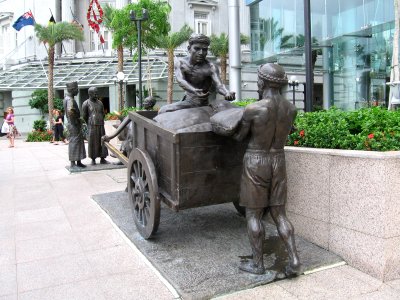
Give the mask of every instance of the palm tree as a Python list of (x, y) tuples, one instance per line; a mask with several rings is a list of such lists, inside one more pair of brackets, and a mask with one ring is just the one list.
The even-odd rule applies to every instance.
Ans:
[[(210, 45), (209, 49), (215, 56), (220, 58), (221, 72), (221, 79), (224, 84), (226, 83), (226, 79), (227, 61), (229, 49), (229, 42), (228, 37), (225, 33), (221, 33), (220, 37), (215, 35), (216, 34), (211, 35), (210, 40)], [(249, 43), (249, 37), (246, 36), (242, 34), (240, 34), (240, 45), (244, 45)]]
[[(130, 20), (130, 11), (133, 10), (139, 15), (141, 15), (143, 9), (147, 9), (150, 16), (149, 20), (142, 22), (142, 36), (141, 40), (143, 48), (152, 49), (157, 48), (156, 35), (153, 33), (158, 33), (158, 35), (166, 35), (170, 29), (170, 25), (168, 21), (168, 16), (171, 8), (165, 1), (157, 0), (140, 0), (136, 3), (131, 3), (120, 9), (113, 8), (109, 5), (105, 5), (103, 22), (104, 26), (113, 32), (113, 48), (117, 48), (118, 64), (118, 72), (123, 72), (123, 51), (124, 47), (129, 48), (137, 45), (137, 31), (136, 24)], [(120, 99), (120, 103), (122, 104), (122, 99)], [(118, 95), (122, 95), (121, 91)]]
[(36, 35), (40, 42), (48, 45), (48, 99), (49, 121), (53, 120), (52, 119), (52, 113), (54, 106), (54, 91), (53, 87), (54, 75), (53, 73), (54, 69), (55, 45), (64, 41), (65, 40), (76, 40), (83, 41), (84, 37), (82, 32), (81, 27), (73, 23), (63, 22), (58, 23), (49, 23), (48, 26), (44, 26), (37, 23), (35, 25), (35, 31)]
[(174, 67), (174, 50), (180, 45), (189, 39), (190, 36), (193, 31), (189, 26), (185, 24), (178, 32), (174, 32), (167, 35), (158, 36), (157, 39), (158, 39), (157, 44), (158, 42), (160, 48), (167, 50), (168, 66), (168, 75), (167, 96), (167, 102), (168, 104), (172, 103), (173, 99), (173, 89)]

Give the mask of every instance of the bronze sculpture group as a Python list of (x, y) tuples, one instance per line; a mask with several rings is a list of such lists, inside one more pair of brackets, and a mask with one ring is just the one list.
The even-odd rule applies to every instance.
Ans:
[(84, 136), (82, 130), (82, 118), (88, 126), (88, 155), (92, 160), (92, 165), (96, 164), (95, 159), (100, 156), (100, 163), (105, 164), (109, 163), (104, 159), (108, 156), (108, 151), (106, 147), (102, 145), (101, 138), (105, 134), (104, 123), (104, 108), (102, 103), (98, 98), (97, 87), (92, 87), (88, 89), (89, 97), (82, 105), (82, 116), (75, 98), (78, 93), (78, 82), (67, 83), (67, 93), (64, 99), (64, 108), (68, 122), (69, 142), (69, 153), (70, 169), (74, 170), (87, 167), (80, 161), (86, 157), (86, 151), (84, 141)]
[[(236, 140), (241, 141), (250, 136), (248, 146), (243, 161), (243, 169), (241, 182), (240, 203), (246, 210), (246, 215), (248, 234), (253, 256), (251, 260), (244, 261), (239, 265), (240, 270), (256, 274), (261, 274), (265, 273), (263, 258), (263, 245), (265, 237), (265, 231), (262, 220), (265, 209), (268, 208), (289, 254), (289, 263), (285, 270), (286, 276), (292, 276), (300, 273), (301, 265), (296, 248), (293, 227), (286, 215), (285, 207), (287, 195), (287, 184), (284, 147), (297, 113), (296, 107), (288, 101), (281, 95), (280, 90), (288, 82), (286, 74), (281, 66), (269, 63), (260, 66), (258, 70), (258, 85), (259, 101), (246, 107), (237, 127), (237, 131), (233, 136)], [(222, 83), (218, 73), (218, 68), (206, 59), (210, 39), (203, 35), (192, 35), (189, 41), (188, 56), (178, 61), (175, 67), (176, 82), (186, 91), (183, 101), (161, 107), (159, 114), (196, 107), (211, 106), (215, 111), (215, 106), (221, 105), (209, 103), (208, 98), (212, 87), (227, 100), (235, 100), (235, 93), (229, 92)], [(232, 106), (222, 105), (226, 109)]]
[(82, 131), (82, 124), (79, 107), (74, 97), (78, 94), (78, 82), (72, 82), (67, 84), (67, 93), (64, 99), (64, 110), (67, 118), (68, 124), (67, 126), (69, 134), (69, 143), (68, 148), (70, 165), (70, 169), (83, 168), (87, 167), (80, 161), (86, 157), (86, 152), (84, 142), (84, 137)]
[[(289, 263), (285, 270), (287, 276), (298, 275), (301, 271), (301, 265), (296, 248), (293, 227), (286, 215), (287, 184), (284, 147), (296, 116), (296, 107), (288, 101), (281, 95), (280, 90), (287, 82), (287, 77), (283, 68), (278, 65), (269, 63), (260, 66), (258, 70), (258, 84), (259, 101), (247, 106), (238, 119), (232, 137), (239, 141), (249, 139), (246, 152), (243, 159), (243, 166), (240, 190), (240, 204), (245, 207), (248, 235), (252, 251), (252, 259), (241, 262), (239, 269), (256, 275), (265, 273), (263, 258), (263, 245), (265, 237), (265, 231), (262, 220), (266, 207), (270, 211), (272, 218), (285, 245), (289, 256)], [(214, 113), (233, 108), (227, 101), (209, 102), (210, 93), (213, 89), (228, 101), (235, 100), (235, 93), (228, 91), (220, 79), (218, 68), (206, 58), (210, 41), (206, 35), (196, 34), (189, 39), (188, 56), (178, 61), (175, 66), (176, 79), (179, 85), (186, 92), (183, 100), (172, 104), (163, 106), (157, 114), (164, 115), (185, 109), (198, 109), (210, 106)], [(131, 121), (126, 118), (117, 131), (119, 132)], [(111, 137), (104, 136), (102, 141), (108, 141)], [(96, 158), (102, 155), (97, 151)], [(185, 123), (184, 119), (178, 121)]]

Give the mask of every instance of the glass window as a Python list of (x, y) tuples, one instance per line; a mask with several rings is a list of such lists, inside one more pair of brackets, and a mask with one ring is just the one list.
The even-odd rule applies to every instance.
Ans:
[(211, 35), (210, 21), (209, 18), (209, 14), (206, 12), (196, 12), (195, 10), (194, 14), (195, 26), (195, 32), (199, 34)]

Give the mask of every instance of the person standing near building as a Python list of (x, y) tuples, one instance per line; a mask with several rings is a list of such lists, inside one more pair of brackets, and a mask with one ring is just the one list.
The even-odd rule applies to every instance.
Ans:
[(9, 139), (9, 146), (7, 147), (11, 148), (14, 147), (15, 137), (20, 134), (19, 133), (16, 127), (14, 121), (15, 123), (14, 111), (12, 107), (8, 107), (7, 110), (7, 115), (5, 119), (5, 121), (8, 125), (9, 126), (7, 134), (7, 138)]
[(250, 134), (250, 138), (243, 162), (243, 168), (240, 193), (240, 205), (246, 208), (246, 216), (248, 233), (253, 255), (252, 260), (243, 261), (239, 267), (243, 271), (262, 275), (265, 271), (263, 260), (263, 245), (265, 237), (265, 231), (262, 221), (264, 209), (268, 207), (282, 239), (287, 249), (289, 257), (289, 264), (285, 270), (287, 276), (299, 274), (301, 266), (296, 248), (293, 227), (286, 215), (287, 183), (284, 147), (297, 113), (295, 106), (285, 99), (280, 93), (281, 87), (287, 83), (287, 77), (283, 68), (277, 64), (267, 63), (258, 68), (258, 83), (259, 101), (249, 105), (245, 108), (238, 132), (233, 137), (240, 141)]
[(105, 158), (109, 155), (106, 146), (102, 145), (101, 141), (101, 137), (105, 135), (104, 120), (104, 107), (102, 102), (98, 98), (98, 91), (96, 87), (92, 87), (88, 89), (89, 99), (85, 100), (82, 106), (83, 119), (84, 119), (88, 127), (88, 155), (92, 160), (92, 165), (96, 164), (95, 158), (100, 157), (100, 164), (108, 164)]
[(54, 128), (54, 145), (58, 145), (58, 143), (60, 140), (64, 140), (63, 133), (64, 129), (63, 124), (63, 119), (60, 111), (56, 109), (57, 110), (54, 110), (55, 115)]
[(86, 157), (86, 152), (84, 144), (84, 138), (82, 132), (82, 122), (80, 118), (80, 113), (78, 105), (74, 98), (78, 93), (78, 82), (71, 82), (66, 85), (67, 89), (67, 93), (64, 99), (64, 109), (68, 121), (69, 143), (69, 153), (70, 167), (75, 168), (77, 167), (82, 168), (87, 167), (80, 161)]

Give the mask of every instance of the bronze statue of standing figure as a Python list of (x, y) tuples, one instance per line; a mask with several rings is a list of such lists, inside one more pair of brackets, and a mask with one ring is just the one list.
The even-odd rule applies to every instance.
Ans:
[(96, 165), (96, 158), (100, 157), (100, 164), (106, 164), (108, 163), (105, 158), (109, 155), (106, 146), (102, 145), (101, 140), (102, 136), (105, 135), (104, 120), (104, 107), (102, 102), (98, 98), (98, 92), (96, 87), (92, 87), (88, 89), (89, 99), (85, 100), (82, 107), (83, 118), (88, 126), (88, 155), (92, 160), (92, 165)]
[(159, 111), (159, 114), (187, 108), (199, 107), (209, 105), (208, 97), (209, 98), (211, 88), (214, 87), (218, 93), (224, 96), (226, 100), (235, 100), (235, 93), (228, 91), (220, 79), (218, 66), (206, 59), (210, 43), (210, 39), (206, 36), (202, 34), (192, 34), (190, 38), (188, 47), (189, 55), (182, 59), (176, 61), (175, 66), (175, 73), (176, 79), (180, 87), (185, 90), (185, 95), (183, 100), (176, 103), (163, 106)]
[(77, 103), (74, 98), (78, 93), (78, 83), (76, 82), (66, 83), (67, 90), (67, 94), (64, 99), (64, 110), (68, 121), (69, 143), (69, 155), (70, 165), (72, 169), (77, 167), (82, 168), (87, 167), (81, 163), (82, 159), (86, 158), (86, 152), (84, 144), (84, 138), (82, 132), (82, 122), (80, 118), (80, 111)]
[(263, 274), (265, 270), (263, 259), (263, 244), (265, 237), (265, 231), (262, 221), (264, 210), (268, 207), (279, 234), (287, 249), (289, 257), (289, 264), (285, 270), (287, 276), (299, 275), (301, 266), (295, 244), (294, 231), (293, 227), (286, 215), (285, 205), (287, 198), (287, 183), (284, 147), (297, 113), (296, 107), (284, 98), (280, 92), (281, 87), (287, 84), (287, 77), (283, 68), (277, 64), (267, 63), (258, 68), (258, 85), (259, 101), (249, 105), (245, 108), (238, 132), (233, 136), (238, 140), (242, 140), (250, 133), (250, 140), (243, 161), (243, 167), (240, 196), (240, 205), (246, 208), (246, 215), (248, 234), (252, 250), (253, 259), (241, 262), (240, 269), (244, 271), (256, 274)]

